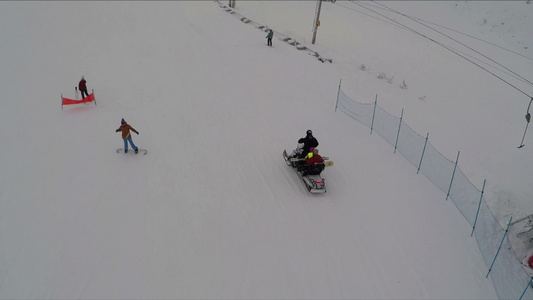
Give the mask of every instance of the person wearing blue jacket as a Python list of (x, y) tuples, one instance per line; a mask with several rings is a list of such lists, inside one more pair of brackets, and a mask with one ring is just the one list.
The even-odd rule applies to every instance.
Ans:
[(267, 44), (268, 46), (272, 46), (272, 44), (273, 32), (271, 28), (270, 30), (266, 37), (267, 39)]

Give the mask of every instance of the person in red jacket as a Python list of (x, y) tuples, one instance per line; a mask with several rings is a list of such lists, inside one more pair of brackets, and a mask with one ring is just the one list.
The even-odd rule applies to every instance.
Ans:
[[(81, 98), (83, 99), (88, 96), (89, 96), (88, 91), (87, 93), (86, 81), (84, 77), (85, 76), (82, 76), (78, 86), (79, 91), (80, 89), (81, 94)], [(84, 94), (86, 95), (84, 98)]]
[(311, 165), (317, 163), (323, 163), (324, 161), (322, 157), (318, 154), (318, 149), (314, 148), (310, 148), (311, 152), (306, 156), (305, 161), (307, 165)]
[(127, 153), (128, 151), (128, 142), (129, 142), (137, 155), (138, 151), (138, 147), (133, 143), (131, 136), (130, 130), (138, 134), (140, 133), (137, 131), (132, 127), (122, 118), (121, 121), (121, 126), (115, 131), (117, 132), (121, 131), (122, 132), (122, 136), (124, 143), (124, 152)]

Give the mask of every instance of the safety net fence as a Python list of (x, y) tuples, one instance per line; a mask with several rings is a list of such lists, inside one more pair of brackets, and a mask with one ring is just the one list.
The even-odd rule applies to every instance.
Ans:
[(336, 108), (362, 124), (370, 128), (370, 133), (375, 132), (385, 140), (406, 159), (417, 168), (417, 172), (421, 173), (431, 182), (450, 198), (457, 208), (472, 227), (472, 234), (476, 240), (482, 256), (487, 266), (487, 277), (490, 276), (499, 299), (533, 299), (533, 290), (532, 279), (525, 270), (513, 249), (507, 235), (509, 224), (505, 229), (497, 220), (484, 199), (484, 185), (482, 191), (473, 185), (460, 169), (457, 162), (459, 157), (454, 161), (447, 158), (431, 145), (429, 141), (429, 134), (422, 136), (409, 127), (403, 120), (403, 110), (401, 118), (394, 116), (377, 105), (377, 96), (374, 103), (360, 103), (349, 98), (339, 86)]

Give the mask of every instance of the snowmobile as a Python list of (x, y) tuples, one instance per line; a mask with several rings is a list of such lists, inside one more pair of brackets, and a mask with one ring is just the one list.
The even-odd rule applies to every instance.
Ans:
[(333, 161), (329, 161), (329, 157), (321, 157), (324, 159), (324, 163), (319, 163), (307, 166), (305, 163), (305, 159), (299, 157), (301, 156), (303, 149), (303, 144), (299, 144), (297, 148), (292, 153), (289, 157), (286, 150), (283, 151), (283, 156), (285, 161), (287, 165), (292, 167), (299, 176), (301, 177), (309, 192), (314, 193), (326, 193), (326, 188), (325, 179), (321, 177), (321, 173), (325, 167), (333, 166)]

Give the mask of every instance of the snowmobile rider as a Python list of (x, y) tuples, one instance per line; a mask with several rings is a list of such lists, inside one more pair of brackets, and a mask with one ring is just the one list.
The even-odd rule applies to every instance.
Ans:
[(315, 148), (311, 148), (311, 152), (306, 155), (305, 161), (307, 165), (311, 165), (317, 163), (323, 163), (324, 161), (324, 159), (318, 154), (319, 150)]
[(303, 143), (304, 145), (302, 155), (298, 158), (304, 158), (310, 151), (311, 153), (311, 148), (315, 148), (320, 144), (317, 140), (313, 135), (311, 130), (307, 130), (306, 135), (306, 137), (298, 139), (298, 143)]

